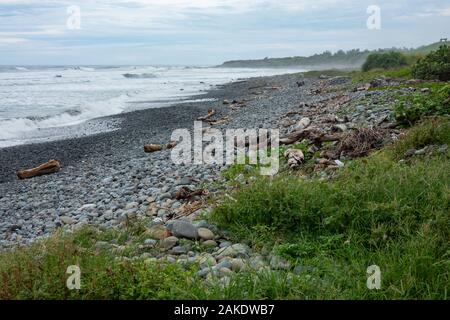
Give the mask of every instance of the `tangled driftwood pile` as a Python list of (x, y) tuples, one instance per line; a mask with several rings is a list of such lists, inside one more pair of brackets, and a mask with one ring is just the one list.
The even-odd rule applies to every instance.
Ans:
[(345, 152), (346, 155), (352, 157), (357, 157), (366, 156), (370, 150), (381, 147), (386, 135), (386, 131), (382, 129), (368, 128), (361, 128), (354, 131), (344, 135), (339, 144), (338, 149), (341, 152)]

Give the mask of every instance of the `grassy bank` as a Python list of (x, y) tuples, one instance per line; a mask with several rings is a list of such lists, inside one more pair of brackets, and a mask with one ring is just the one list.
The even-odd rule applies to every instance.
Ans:
[[(413, 128), (406, 137), (382, 151), (351, 163), (330, 182), (304, 179), (287, 175), (278, 176), (274, 179), (260, 178), (252, 185), (242, 189), (215, 210), (214, 217), (222, 226), (232, 231), (237, 238), (244, 238), (255, 246), (266, 247), (275, 246), (279, 252), (304, 269), (304, 277), (318, 281), (306, 291), (315, 297), (364, 298), (447, 298), (449, 289), (450, 261), (449, 241), (450, 237), (449, 194), (450, 169), (449, 152), (436, 149), (429, 154), (402, 160), (406, 151), (413, 148), (418, 149), (428, 145), (448, 144), (450, 139), (450, 123), (447, 118), (437, 119), (432, 118)], [(373, 263), (381, 267), (383, 278), (383, 285), (381, 291), (371, 292), (365, 286), (365, 269)], [(323, 296), (317, 294), (316, 290), (322, 291)]]

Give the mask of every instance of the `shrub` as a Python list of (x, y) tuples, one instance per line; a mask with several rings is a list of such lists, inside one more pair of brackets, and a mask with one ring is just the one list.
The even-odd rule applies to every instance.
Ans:
[(424, 116), (439, 115), (444, 115), (449, 114), (450, 108), (450, 85), (444, 85), (442, 86), (436, 86), (431, 89), (430, 93), (426, 94), (420, 93), (416, 93), (407, 96), (401, 97), (394, 107), (394, 114), (395, 118), (400, 124), (411, 125), (419, 120)]
[(439, 49), (430, 53), (425, 57), (419, 60), (413, 67), (412, 73), (415, 78), (423, 79), (428, 80), (433, 80), (450, 81), (450, 48), (446, 45), (441, 45)]
[(374, 69), (391, 69), (401, 67), (407, 65), (407, 61), (405, 56), (401, 53), (391, 51), (393, 52), (377, 53), (373, 53), (368, 56), (365, 62), (362, 67), (362, 71), (368, 71)]

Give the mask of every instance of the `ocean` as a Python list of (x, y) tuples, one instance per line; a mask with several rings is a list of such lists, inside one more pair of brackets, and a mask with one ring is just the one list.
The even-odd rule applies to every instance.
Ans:
[[(21, 144), (60, 139), (75, 135), (79, 125), (89, 120), (145, 108), (167, 107), (175, 103), (192, 102), (192, 97), (221, 84), (251, 77), (290, 73), (302, 71), (297, 69), (251, 69), (196, 67), (115, 66), (63, 67), (24, 67), (0, 66), (0, 148)], [(109, 130), (105, 127), (97, 130)]]

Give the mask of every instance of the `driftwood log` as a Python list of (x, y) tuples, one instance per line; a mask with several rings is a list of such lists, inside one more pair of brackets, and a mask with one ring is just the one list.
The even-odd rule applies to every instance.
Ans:
[(230, 117), (228, 116), (226, 116), (221, 119), (217, 120), (213, 120), (207, 119), (206, 122), (207, 122), (211, 125), (221, 125), (226, 123), (230, 121)]
[(42, 164), (37, 167), (29, 169), (21, 170), (17, 171), (17, 176), (21, 179), (28, 179), (37, 176), (49, 174), (54, 173), (59, 171), (61, 167), (59, 161), (55, 160), (51, 160), (46, 163)]
[(212, 117), (216, 112), (214, 109), (210, 109), (209, 111), (208, 109), (208, 114), (204, 116), (198, 118), (197, 120), (200, 121), (204, 121)]
[(178, 143), (177, 141), (170, 141), (166, 146), (167, 149), (171, 149), (175, 147)]
[(174, 148), (178, 143), (177, 141), (170, 141), (169, 143), (165, 145), (159, 144), (145, 144), (144, 146), (144, 150), (146, 153), (150, 153)]
[(148, 144), (144, 145), (144, 150), (146, 153), (150, 153), (158, 151), (161, 151), (163, 148), (163, 146), (159, 144)]

